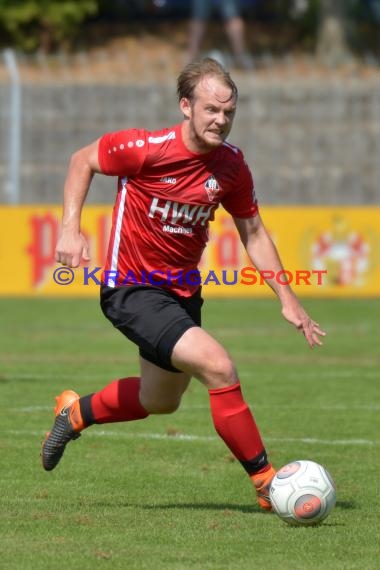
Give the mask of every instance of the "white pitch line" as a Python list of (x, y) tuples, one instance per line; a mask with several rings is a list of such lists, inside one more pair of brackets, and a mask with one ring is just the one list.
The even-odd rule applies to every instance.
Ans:
[(370, 446), (379, 445), (380, 441), (375, 440), (359, 439), (328, 440), (316, 438), (265, 438), (266, 440), (274, 442), (284, 442), (289, 443), (293, 442), (300, 443), (312, 444), (333, 445), (338, 445), (336, 446), (345, 445), (366, 445)]
[[(130, 433), (107, 430), (101, 431), (97, 430), (92, 432), (86, 432), (86, 437), (98, 437), (128, 439), (141, 439), (154, 440), (177, 441), (185, 441), (194, 442), (192, 441), (206, 442), (221, 441), (217, 436), (205, 436), (185, 434), (175, 434), (171, 435), (162, 433)], [(337, 446), (347, 445), (360, 446), (376, 446), (380, 444), (380, 440), (356, 439), (344, 439), (332, 440), (316, 438), (265, 438), (265, 440), (270, 442), (311, 444)], [(5, 430), (0, 433), (18, 436), (24, 436), (43, 437), (46, 432), (40, 431), (14, 430)]]

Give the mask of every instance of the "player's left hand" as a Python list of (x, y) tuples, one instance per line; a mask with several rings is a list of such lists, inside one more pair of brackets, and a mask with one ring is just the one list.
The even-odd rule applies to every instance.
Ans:
[(287, 321), (294, 325), (297, 329), (303, 333), (310, 347), (318, 346), (322, 346), (323, 343), (321, 339), (326, 336), (326, 332), (321, 329), (319, 323), (312, 320), (300, 304), (297, 301), (283, 307), (282, 314)]

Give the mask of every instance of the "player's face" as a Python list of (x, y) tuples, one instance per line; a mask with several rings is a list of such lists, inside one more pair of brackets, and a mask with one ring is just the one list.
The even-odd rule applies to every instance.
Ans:
[(203, 153), (208, 152), (220, 146), (227, 137), (230, 132), (235, 114), (236, 108), (236, 100), (230, 88), (222, 83), (218, 78), (211, 76), (203, 79), (196, 87), (194, 93), (194, 98), (191, 102), (186, 99), (182, 99), (180, 105), (185, 118), (183, 131), (184, 141), (186, 145), (191, 151)]

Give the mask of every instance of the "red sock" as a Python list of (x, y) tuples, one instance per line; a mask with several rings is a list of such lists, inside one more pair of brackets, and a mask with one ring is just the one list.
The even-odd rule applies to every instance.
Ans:
[(209, 390), (211, 411), (214, 424), (216, 431), (230, 449), (234, 456), (238, 459), (249, 474), (256, 473), (267, 468), (268, 463), (264, 446), (257, 426), (250, 410), (243, 398), (240, 383), (225, 388)]
[(142, 406), (139, 400), (140, 378), (136, 377), (131, 377), (114, 381), (98, 392), (91, 397), (91, 409), (94, 422), (98, 424), (136, 420), (146, 418), (149, 414)]

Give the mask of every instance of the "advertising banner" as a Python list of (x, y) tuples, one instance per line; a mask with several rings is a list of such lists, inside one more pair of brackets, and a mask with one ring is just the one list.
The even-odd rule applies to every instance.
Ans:
[[(380, 207), (279, 207), (261, 206), (261, 215), (268, 230), (280, 253), (284, 269), (279, 275), (270, 275), (269, 268), (261, 267), (261, 274), (249, 260), (241, 243), (232, 219), (222, 208), (217, 211), (215, 221), (210, 224), (210, 240), (200, 266), (204, 297), (264, 297), (274, 295), (264, 281), (265, 276), (272, 276), (280, 283), (290, 283), (299, 297), (380, 297)], [(106, 254), (111, 223), (111, 206), (88, 206), (84, 208), (81, 228), (89, 241), (91, 260), (87, 266), (72, 270), (54, 262), (54, 251), (58, 236), (62, 210), (60, 206), (0, 206), (0, 253), (1, 271), (0, 296), (97, 296), (102, 267)]]

